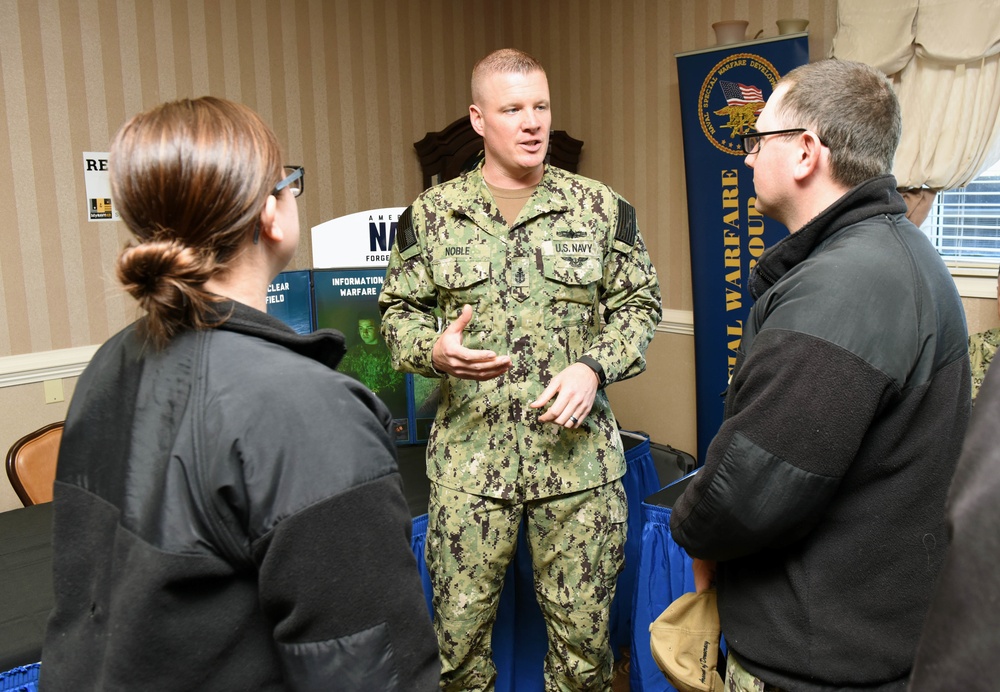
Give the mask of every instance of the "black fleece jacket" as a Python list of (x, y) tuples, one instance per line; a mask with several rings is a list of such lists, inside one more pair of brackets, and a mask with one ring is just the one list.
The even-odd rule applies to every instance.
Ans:
[(675, 506), (671, 519), (672, 536), (693, 556), (719, 561), (717, 581), (722, 628), (731, 649), (746, 668), (767, 682), (789, 690), (904, 690), (921, 626), (946, 546), (944, 502), (970, 412), (970, 378), (963, 307), (950, 275), (928, 240), (904, 217), (905, 205), (889, 175), (859, 185), (797, 232), (765, 251), (749, 280), (756, 301), (747, 322), (725, 406), (725, 420), (709, 448), (703, 469)]
[(358, 382), (332, 370), (344, 352), (343, 336), (329, 329), (300, 337), (274, 318), (232, 302), (219, 308), (229, 318), (218, 328), (182, 333), (160, 352), (147, 347), (133, 324), (100, 348), (77, 385), (66, 423), (59, 459), (54, 502), (54, 606), (43, 647), (42, 690), (429, 690), (438, 688), (437, 646), (409, 542), (411, 523), (388, 430), (391, 416), (379, 400)]

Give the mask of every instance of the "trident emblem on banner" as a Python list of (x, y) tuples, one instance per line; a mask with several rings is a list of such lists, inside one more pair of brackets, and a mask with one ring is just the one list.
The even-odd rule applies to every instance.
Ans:
[(728, 104), (723, 108), (715, 111), (715, 115), (728, 116), (728, 122), (719, 126), (725, 129), (729, 129), (733, 137), (742, 134), (755, 127), (757, 117), (763, 108), (765, 103), (761, 89), (757, 87), (720, 79), (719, 83)]
[(737, 53), (727, 57), (718, 63), (706, 77), (699, 96), (699, 118), (703, 132), (713, 145), (727, 153), (739, 156), (744, 155), (738, 136), (755, 127), (757, 118), (765, 104), (764, 88), (771, 89), (780, 76), (770, 62), (758, 55), (750, 53)]

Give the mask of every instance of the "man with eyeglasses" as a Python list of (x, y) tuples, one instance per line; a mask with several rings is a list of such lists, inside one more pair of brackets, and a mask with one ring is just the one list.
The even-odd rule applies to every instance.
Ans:
[(672, 537), (694, 557), (697, 589), (716, 584), (722, 629), (729, 647), (727, 690), (750, 690), (905, 690), (933, 586), (948, 542), (944, 518), (945, 499), (970, 412), (970, 375), (963, 307), (950, 274), (926, 237), (905, 218), (906, 207), (890, 170), (901, 130), (899, 105), (888, 79), (867, 65), (827, 59), (798, 68), (779, 81), (757, 121), (758, 130), (743, 136), (747, 165), (753, 169), (757, 209), (785, 225), (792, 233), (766, 251), (750, 274), (749, 290), (756, 301), (745, 324), (741, 348), (725, 400), (725, 419), (708, 450), (704, 466), (672, 511)]

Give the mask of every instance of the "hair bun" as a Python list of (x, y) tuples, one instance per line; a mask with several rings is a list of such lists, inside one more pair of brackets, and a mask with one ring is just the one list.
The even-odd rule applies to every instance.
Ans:
[(204, 305), (204, 293), (201, 287), (214, 273), (215, 262), (176, 239), (165, 240), (153, 240), (135, 245), (129, 244), (122, 250), (117, 263), (117, 275), (124, 287), (139, 303), (140, 307), (164, 327), (162, 335), (168, 338), (193, 322), (191, 312), (193, 307)]

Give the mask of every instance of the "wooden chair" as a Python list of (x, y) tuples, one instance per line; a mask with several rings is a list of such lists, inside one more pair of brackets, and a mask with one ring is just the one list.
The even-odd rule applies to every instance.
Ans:
[(60, 421), (45, 426), (17, 440), (8, 451), (6, 459), (6, 470), (11, 485), (24, 506), (52, 502), (57, 459), (64, 423)]
[[(476, 167), (483, 158), (483, 148), (482, 137), (474, 130), (468, 116), (463, 116), (440, 131), (427, 133), (423, 139), (414, 144), (420, 161), (425, 189), (455, 177)], [(549, 146), (546, 162), (574, 173), (577, 169), (583, 142), (568, 135), (565, 131), (552, 130), (549, 137)]]

